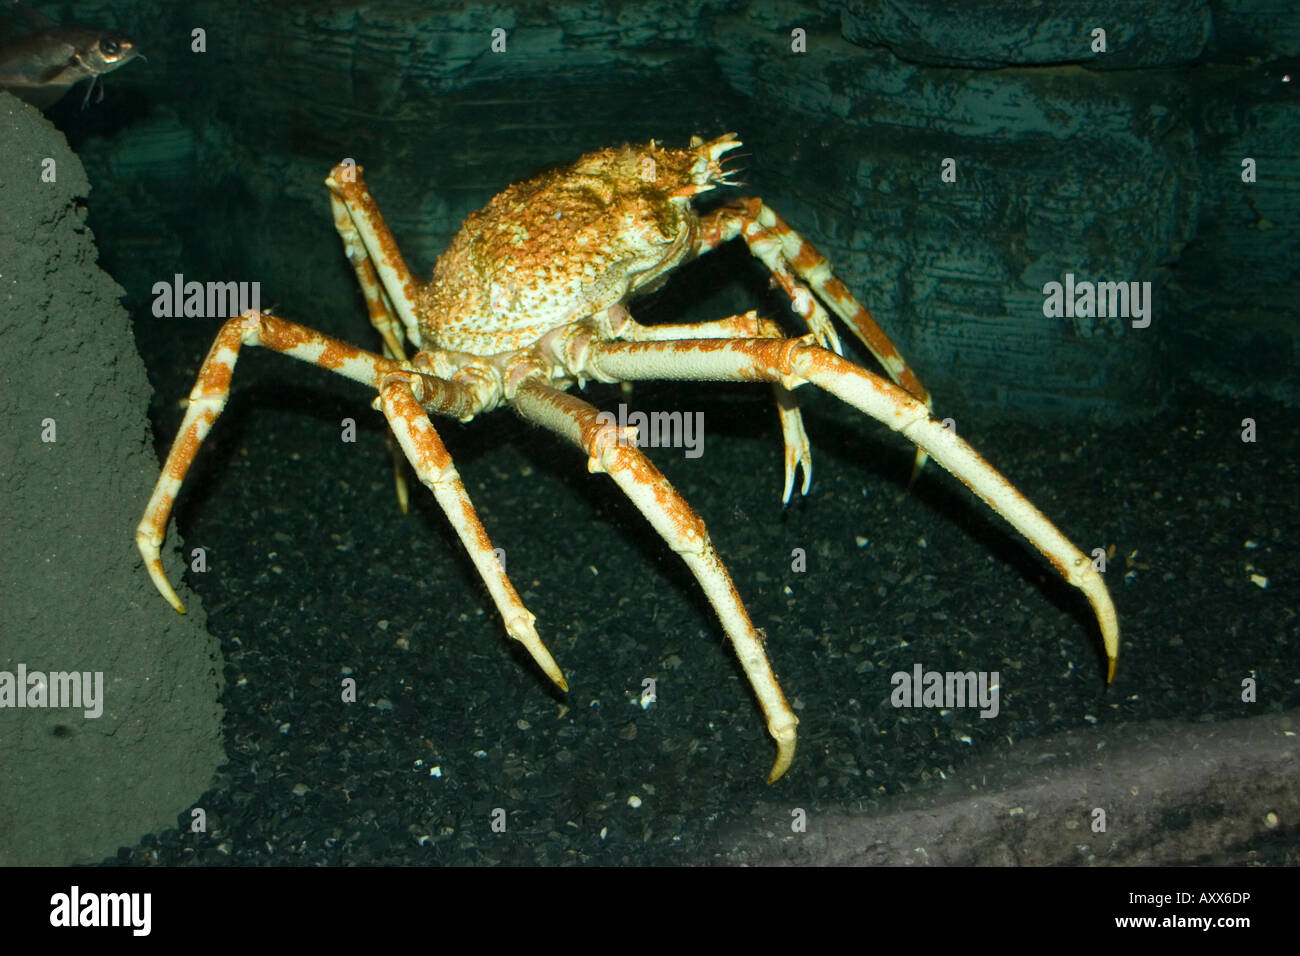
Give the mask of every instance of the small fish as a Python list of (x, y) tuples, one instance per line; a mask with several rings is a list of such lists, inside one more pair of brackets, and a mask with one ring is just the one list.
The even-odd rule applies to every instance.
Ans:
[(43, 110), (52, 106), (75, 84), (87, 78), (91, 81), (82, 104), (84, 109), (99, 78), (131, 61), (139, 54), (135, 41), (122, 33), (83, 27), (56, 24), (0, 43), (0, 88)]

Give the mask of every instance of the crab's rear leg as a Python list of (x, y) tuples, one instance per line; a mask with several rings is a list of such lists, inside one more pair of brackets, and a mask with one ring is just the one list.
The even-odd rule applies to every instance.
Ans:
[(527, 384), (520, 388), (511, 402), (521, 415), (563, 436), (587, 452), (589, 471), (607, 473), (674, 551), (678, 553), (694, 575), (717, 614), (766, 716), (768, 731), (777, 743), (778, 753), (767, 782), (773, 783), (786, 772), (795, 754), (797, 718), (786, 701), (757, 632), (724, 565), (711, 542), (703, 522), (669, 482), (637, 447), (629, 442), (628, 430), (600, 420), (596, 408), (575, 396), (541, 384)]
[(927, 407), (913, 395), (805, 338), (781, 341), (757, 340), (727, 342), (687, 341), (657, 343), (575, 342), (568, 359), (577, 365), (575, 373), (630, 381), (665, 378), (722, 381), (777, 381), (792, 389), (809, 381), (901, 433), (952, 473), (1039, 549), (1070, 584), (1083, 590), (1097, 618), (1108, 662), (1107, 681), (1113, 678), (1118, 655), (1119, 633), (1115, 611), (1105, 584), (1091, 563), (1027, 498), (960, 437), (932, 417)]

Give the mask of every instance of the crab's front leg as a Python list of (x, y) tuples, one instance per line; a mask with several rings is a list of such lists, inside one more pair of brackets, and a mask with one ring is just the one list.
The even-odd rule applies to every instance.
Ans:
[(768, 730), (778, 745), (778, 753), (767, 782), (773, 783), (786, 772), (795, 754), (797, 718), (786, 701), (757, 632), (723, 562), (711, 542), (703, 521), (651, 462), (617, 427), (599, 419), (596, 408), (574, 396), (542, 384), (526, 384), (518, 390), (511, 402), (523, 417), (546, 427), (579, 446), (587, 453), (589, 471), (607, 473), (693, 573), (717, 614), (765, 714)]
[[(666, 341), (686, 339), (741, 339), (764, 338), (782, 341), (786, 336), (775, 322), (760, 317), (753, 311), (710, 321), (691, 323), (669, 323), (646, 326), (634, 321), (621, 305), (609, 310), (610, 333), (620, 339), (631, 341)], [(811, 448), (797, 400), (791, 392), (779, 383), (773, 383), (772, 387), (777, 406), (783, 439), (784, 477), (782, 499), (783, 504), (789, 503), (798, 470), (802, 467), (803, 475), (801, 494), (807, 495), (811, 485), (812, 473)]]
[[(402, 334), (417, 350), (425, 346), (416, 310), (417, 284), (363, 177), (363, 167), (350, 163), (343, 163), (334, 167), (325, 181), (330, 193), (335, 225), (366, 301), (372, 323), (395, 358), (403, 356)], [(391, 315), (395, 311), (400, 324)]]
[(262, 312), (250, 311), (223, 323), (192, 387), (185, 415), (136, 532), (137, 545), (152, 579), (162, 596), (181, 614), (185, 608), (168, 581), (160, 559), (160, 550), (176, 497), (204, 439), (225, 407), (239, 354), (243, 346), (260, 346), (318, 365), (378, 389), (382, 377), (400, 369), (399, 364), (305, 327)]
[(471, 557), (502, 616), (509, 636), (521, 642), (544, 672), (562, 689), (567, 689), (563, 675), (536, 632), (533, 615), (526, 609), (494, 554), (491, 542), (471, 503), (463, 483), (428, 418), (425, 407), (459, 418), (474, 414), (482, 402), (468, 387), (404, 368), (400, 363), (368, 352), (301, 325), (252, 310), (225, 322), (200, 370), (184, 418), (136, 532), (137, 545), (156, 588), (180, 614), (186, 610), (167, 579), (160, 554), (170, 516), (185, 477), (203, 441), (226, 404), (236, 363), (242, 346), (263, 346), (371, 386), (381, 394), (377, 401), (421, 480), (431, 488)]
[(405, 372), (385, 377), (376, 404), (385, 415), (403, 452), (423, 484), (429, 488), (452, 524), (501, 613), (508, 635), (522, 644), (542, 670), (562, 691), (568, 689), (564, 676), (535, 629), (535, 616), (526, 608), (504, 570), (470, 500), (468, 492), (448, 452), (429, 419), (426, 407), (463, 418), (474, 414), (476, 402), (469, 390), (455, 383), (422, 374)]
[(815, 344), (810, 337), (775, 342), (770, 340), (637, 343), (587, 341), (574, 337), (565, 356), (577, 374), (620, 380), (675, 379), (718, 381), (777, 381), (792, 389), (810, 382), (901, 433), (952, 473), (1039, 549), (1070, 584), (1083, 590), (1097, 618), (1108, 662), (1107, 681), (1113, 679), (1119, 650), (1119, 632), (1115, 611), (1105, 583), (1090, 561), (1031, 502), (957, 434), (934, 419), (926, 405), (900, 387)]
[[(794, 309), (806, 323), (820, 345), (839, 354), (843, 354), (830, 320), (820, 302), (825, 302), (878, 361), (892, 380), (928, 407), (932, 404), (929, 393), (880, 324), (834, 273), (826, 257), (759, 198), (740, 198), (710, 214), (701, 221), (699, 246), (702, 253), (736, 236), (743, 237), (751, 253), (768, 267), (775, 282), (789, 297)], [(809, 285), (798, 282), (796, 275)]]
[[(819, 345), (841, 355), (843, 351), (823, 302), (838, 316), (881, 365), (893, 381), (930, 408), (931, 396), (877, 320), (834, 273), (828, 259), (759, 198), (740, 198), (702, 218), (697, 239), (696, 254), (703, 254), (731, 239), (742, 236), (750, 252), (770, 270), (774, 282), (790, 299), (792, 308), (804, 320)], [(912, 474), (913, 482), (920, 473), (926, 461), (925, 449), (917, 448)]]

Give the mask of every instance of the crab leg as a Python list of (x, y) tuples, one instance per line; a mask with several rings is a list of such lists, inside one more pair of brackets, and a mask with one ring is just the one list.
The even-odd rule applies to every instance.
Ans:
[(262, 346), (318, 365), (378, 389), (382, 376), (398, 369), (398, 364), (305, 327), (253, 310), (225, 321), (200, 369), (184, 417), (136, 532), (137, 545), (152, 579), (162, 596), (181, 614), (186, 610), (167, 580), (160, 558), (160, 551), (176, 496), (201, 444), (225, 406), (240, 348), (245, 345)]
[(763, 648), (762, 636), (754, 627), (740, 597), (699, 516), (637, 447), (629, 442), (628, 430), (598, 420), (598, 412), (592, 405), (572, 395), (541, 384), (521, 385), (512, 402), (520, 414), (568, 439), (588, 453), (588, 471), (607, 473), (674, 551), (680, 555), (701, 586), (719, 618), (766, 716), (768, 731), (777, 743), (778, 753), (767, 782), (772, 783), (786, 772), (795, 754), (797, 718), (786, 701)]
[(792, 307), (823, 347), (842, 355), (842, 346), (832, 322), (824, 307), (795, 276), (781, 253), (781, 242), (758, 223), (745, 203), (759, 204), (759, 200), (738, 200), (701, 218), (693, 253), (697, 256), (713, 251), (723, 244), (743, 235), (750, 252), (768, 268), (774, 281), (790, 298)]
[(382, 384), (378, 403), (401, 447), (420, 480), (431, 490), (459, 536), (502, 616), (509, 636), (523, 644), (538, 665), (557, 686), (567, 691), (565, 677), (535, 630), (535, 617), (523, 604), (497, 558), (490, 540), (477, 515), (453, 461), (429, 419), (426, 408), (431, 406), (458, 417), (456, 383), (417, 373), (401, 373), (388, 376)]
[[(777, 283), (790, 298), (797, 313), (805, 319), (820, 345), (842, 355), (838, 343), (827, 345), (824, 328), (831, 324), (817, 299), (824, 300), (880, 363), (892, 380), (929, 407), (931, 403), (929, 394), (889, 337), (870, 313), (833, 273), (829, 261), (814, 247), (759, 198), (743, 198), (730, 202), (701, 221), (701, 236), (712, 242), (722, 242), (742, 234), (752, 254), (770, 268)], [(791, 275), (791, 269), (812, 286), (817, 298), (809, 295), (808, 289)]]
[(532, 619), (497, 561), (486, 533), (445, 450), (423, 411), (415, 405), (421, 425), (400, 393), (399, 385), (411, 396), (410, 380), (416, 380), (426, 404), (458, 416), (474, 405), (474, 397), (456, 384), (402, 369), (401, 365), (303, 326), (252, 310), (224, 323), (199, 372), (190, 396), (188, 408), (135, 535), (138, 547), (152, 580), (163, 597), (181, 614), (186, 610), (168, 581), (159, 555), (176, 497), (201, 444), (225, 406), (241, 347), (263, 346), (332, 371), (382, 391), (378, 401), (422, 481), (430, 484), (483, 578), (512, 638), (521, 641), (552, 680), (564, 689), (563, 676), (533, 628)]
[[(393, 297), (388, 286), (382, 283), (358, 222), (364, 225), (371, 244), (379, 251), (390, 248), (396, 257), (388, 257), (391, 285), (402, 296), (410, 294), (409, 272), (361, 177), (361, 167), (340, 165), (333, 168), (327, 180), (334, 223), (365, 300), (371, 324), (381, 336), (386, 357), (401, 361), (407, 358), (403, 343), (403, 325), (393, 318)], [(405, 514), (409, 512), (409, 492), (401, 455), (390, 435), (387, 445), (393, 460), (394, 487), (400, 510)], [(411, 303), (406, 301), (407, 312), (413, 315)], [(421, 341), (413, 337), (412, 341), (418, 349)]]
[[(786, 337), (777, 323), (759, 317), (753, 310), (716, 320), (697, 323), (673, 323), (644, 326), (629, 318), (616, 330), (620, 339), (643, 342), (691, 339), (742, 339), (763, 338), (781, 340)], [(782, 503), (789, 504), (798, 468), (802, 465), (803, 475), (801, 494), (806, 495), (811, 485), (812, 473), (811, 446), (806, 434), (797, 400), (791, 392), (779, 383), (772, 383), (782, 429), (784, 449), (784, 479)]]
[(397, 339), (391, 330), (387, 332), (374, 318), (376, 304), (380, 305), (373, 277), (377, 279), (393, 308), (397, 312), (408, 339), (417, 349), (424, 346), (415, 307), (417, 285), (398, 247), (363, 178), (363, 167), (350, 164), (339, 164), (332, 169), (325, 182), (330, 191), (335, 224), (359, 279), (375, 324), (387, 341)]
[(777, 381), (792, 389), (809, 381), (899, 432), (952, 473), (1037, 547), (1070, 584), (1083, 590), (1097, 618), (1108, 662), (1107, 681), (1113, 679), (1118, 653), (1118, 626), (1114, 608), (1103, 580), (1091, 563), (1047, 518), (965, 441), (934, 419), (921, 401), (888, 381), (819, 346), (807, 338), (785, 340), (711, 341), (705, 340), (656, 343), (613, 343), (575, 338), (567, 352), (575, 373), (621, 380), (669, 379), (720, 381)]
[[(818, 299), (824, 300), (880, 363), (892, 380), (930, 407), (930, 395), (881, 326), (832, 271), (829, 260), (758, 198), (741, 198), (719, 209), (702, 220), (697, 245), (697, 255), (733, 238), (743, 236), (751, 253), (769, 268), (777, 285), (787, 294), (796, 313), (802, 317), (821, 346), (842, 355), (843, 351), (830, 320)], [(926, 456), (924, 449), (918, 447), (911, 476), (913, 482), (924, 467)], [(791, 274), (791, 269), (812, 286), (815, 296)]]
[(370, 322), (382, 337), (385, 356), (401, 361), (406, 358), (403, 340), (403, 327), (392, 315), (391, 301), (384, 289), (348, 206), (338, 193), (331, 191), (330, 198), (335, 227), (343, 243), (346, 256), (351, 264), (366, 303)]

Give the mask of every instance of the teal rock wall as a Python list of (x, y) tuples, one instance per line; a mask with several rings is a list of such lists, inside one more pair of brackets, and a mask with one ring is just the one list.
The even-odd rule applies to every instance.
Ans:
[[(1300, 389), (1289, 369), (1296, 350), (1296, 202), (1297, 82), (1286, 82), (1300, 53), (1300, 15), (1284, 3), (1249, 0), (1014, 5), (952, 2), (784, 4), (756, 1), (671, 4), (268, 3), (87, 5), (84, 14), (157, 36), (149, 61), (111, 78), (110, 90), (131, 108), (111, 136), (86, 142), (124, 241), (119, 259), (130, 296), (178, 270), (258, 279), (283, 311), (355, 340), (369, 333), (330, 224), (322, 177), (344, 155), (361, 162), (410, 263), (426, 273), (465, 215), (510, 182), (608, 143), (737, 130), (746, 142), (745, 191), (762, 195), (822, 250), (895, 338), (944, 409), (990, 405), (1009, 417), (1137, 419), (1160, 409), (1173, 383), (1190, 378), (1226, 391), (1258, 390), (1295, 403)], [(1138, 330), (1127, 317), (1044, 316), (1044, 286), (1069, 274), (1079, 280), (1151, 283), (1151, 326)], [(753, 298), (764, 282), (758, 265), (729, 261), (726, 269), (749, 284), (715, 297), (727, 277), (714, 277), (673, 300), (693, 320), (753, 305), (778, 315), (780, 300)], [(207, 53), (191, 53), (188, 36), (195, 25), (207, 29)], [(188, 353), (206, 346), (186, 330), (167, 330)], [(506, 53), (490, 52), (493, 29), (505, 30)], [(1241, 181), (1245, 158), (1256, 160), (1257, 182)], [(195, 192), (224, 197), (195, 210)]]

